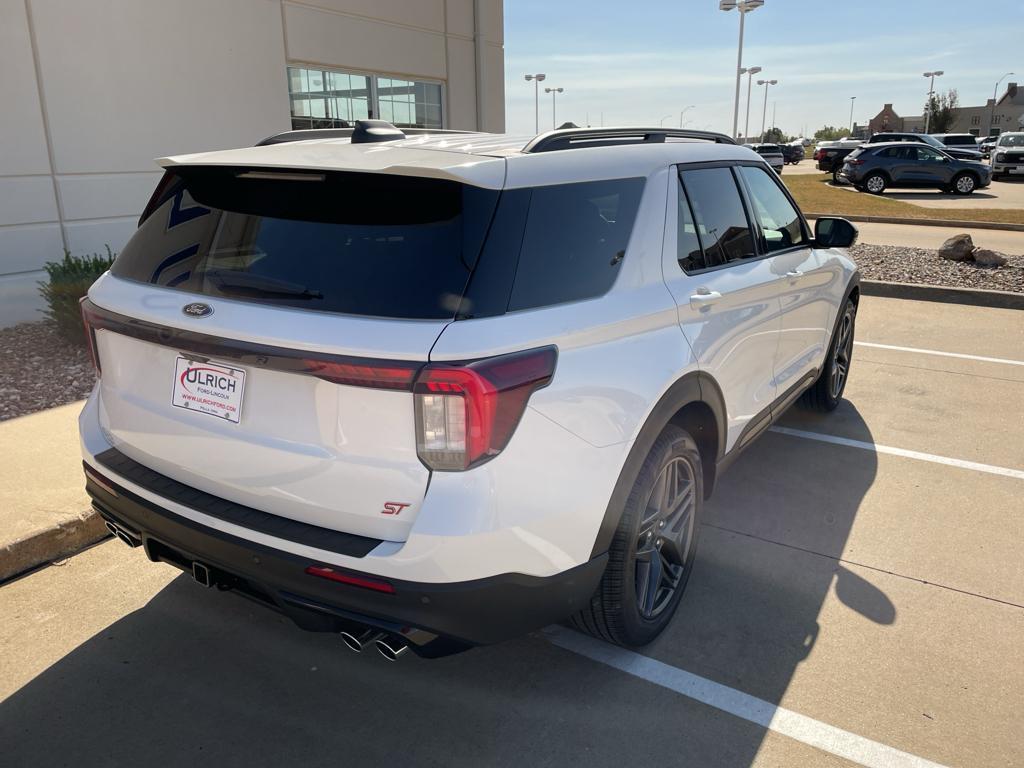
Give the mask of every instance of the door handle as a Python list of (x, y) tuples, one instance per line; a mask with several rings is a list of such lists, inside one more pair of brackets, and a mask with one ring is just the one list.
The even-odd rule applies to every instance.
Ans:
[(799, 270), (795, 269), (787, 272), (786, 277), (790, 278), (790, 280), (794, 281), (803, 276), (804, 273)]
[(691, 295), (689, 299), (691, 306), (700, 309), (711, 305), (722, 298), (721, 292), (713, 291), (703, 287), (697, 289), (696, 293)]

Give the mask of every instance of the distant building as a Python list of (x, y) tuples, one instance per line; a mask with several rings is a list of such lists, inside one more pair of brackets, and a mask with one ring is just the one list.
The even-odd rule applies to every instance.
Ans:
[[(955, 110), (953, 124), (948, 131), (952, 133), (970, 133), (976, 136), (987, 135), (997, 135), (1005, 131), (1017, 131), (1024, 130), (1024, 88), (1020, 88), (1017, 83), (1009, 83), (1003, 95), (994, 101), (990, 99), (982, 106), (964, 106)], [(883, 131), (915, 132), (922, 133), (925, 129), (925, 116), (919, 115), (901, 118), (893, 109), (892, 104), (885, 104), (882, 110), (869, 123), (869, 130), (871, 134)]]

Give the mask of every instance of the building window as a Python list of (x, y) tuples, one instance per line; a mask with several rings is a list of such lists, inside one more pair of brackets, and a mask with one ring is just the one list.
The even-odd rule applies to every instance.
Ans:
[(1002, 115), (996, 114), (993, 118), (993, 123), (996, 124), (1000, 124), (1001, 122)]
[(978, 115), (973, 115), (971, 121), (972, 125), (979, 125), (980, 123), (980, 116)]
[(303, 67), (288, 67), (288, 77), (292, 124), (292, 129), (345, 127), (360, 119), (377, 118), (390, 122), (399, 127), (442, 128), (442, 84)]

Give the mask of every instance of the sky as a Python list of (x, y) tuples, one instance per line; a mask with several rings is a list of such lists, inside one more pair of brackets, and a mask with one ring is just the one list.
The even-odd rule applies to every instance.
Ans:
[[(921, 115), (928, 89), (925, 71), (943, 70), (945, 75), (936, 79), (936, 91), (956, 88), (963, 106), (985, 104), (1003, 73), (1018, 72), (1000, 85), (1000, 94), (1009, 80), (1024, 84), (1024, 3), (1015, 0), (981, 4), (960, 0), (765, 0), (764, 6), (746, 15), (742, 65), (764, 68), (754, 79), (749, 133), (760, 133), (765, 92), (756, 79), (778, 79), (767, 95), (767, 123), (770, 127), (775, 106), (777, 126), (789, 135), (810, 135), (824, 125), (849, 126), (852, 96), (854, 121), (864, 124), (890, 102), (899, 115)], [(731, 133), (739, 23), (738, 11), (721, 12), (717, 0), (505, 0), (506, 130), (511, 133), (534, 132), (534, 84), (524, 81), (524, 73), (545, 73), (548, 79), (540, 85), (540, 130), (552, 128), (552, 100), (543, 87), (565, 88), (557, 97), (557, 123), (604, 125), (680, 125), (680, 111), (687, 127)], [(745, 126), (747, 77), (741, 86), (740, 133)]]

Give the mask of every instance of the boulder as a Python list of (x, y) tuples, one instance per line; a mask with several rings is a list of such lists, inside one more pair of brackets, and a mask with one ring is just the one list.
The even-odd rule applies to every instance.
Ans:
[(970, 235), (965, 233), (953, 236), (945, 241), (938, 250), (938, 255), (940, 258), (954, 261), (965, 261), (970, 260), (974, 251), (974, 246), (973, 241)]
[(979, 266), (992, 267), (1004, 266), (1008, 262), (1005, 256), (997, 252), (988, 249), (976, 248), (973, 253), (973, 259)]

